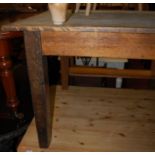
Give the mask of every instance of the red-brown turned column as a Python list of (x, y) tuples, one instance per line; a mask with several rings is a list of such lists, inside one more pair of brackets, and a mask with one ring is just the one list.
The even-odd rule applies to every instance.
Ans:
[(5, 32), (0, 34), (0, 74), (1, 80), (5, 91), (7, 102), (7, 106), (12, 109), (10, 110), (16, 111), (19, 101), (18, 101), (16, 93), (15, 84), (13, 76), (12, 67), (12, 63), (9, 56), (10, 56), (11, 49), (10, 40), (11, 38), (18, 37), (22, 35), (19, 31), (19, 33), (9, 32)]

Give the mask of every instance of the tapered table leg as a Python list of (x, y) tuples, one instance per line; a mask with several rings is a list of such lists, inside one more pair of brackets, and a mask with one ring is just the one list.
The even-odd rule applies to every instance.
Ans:
[(40, 32), (31, 32), (26, 31), (24, 34), (25, 41), (26, 55), (28, 69), (29, 79), (31, 87), (32, 100), (35, 117), (36, 124), (38, 136), (40, 147), (44, 148), (48, 147), (51, 139), (52, 125), (52, 117), (54, 100), (55, 92), (55, 87), (54, 85), (51, 89), (53, 90), (51, 95), (53, 96), (53, 100), (51, 101), (48, 99), (52, 96), (49, 96), (49, 88), (47, 70), (47, 59), (44, 55), (43, 57), (42, 54), (41, 41)]

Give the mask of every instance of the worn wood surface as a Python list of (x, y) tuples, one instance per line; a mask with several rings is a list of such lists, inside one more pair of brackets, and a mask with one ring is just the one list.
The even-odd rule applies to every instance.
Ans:
[(112, 33), (90, 32), (54, 32), (46, 31), (41, 33), (42, 38), (42, 42), (43, 54), (46, 55), (50, 55), (71, 56), (85, 56), (98, 57), (113, 58), (142, 59), (155, 59), (155, 34), (145, 34), (123, 33)]
[(76, 13), (71, 16), (64, 25), (60, 26), (55, 26), (53, 25), (50, 13), (48, 11), (39, 15), (13, 23), (8, 25), (4, 25), (1, 29), (9, 31), (11, 30), (16, 31), (25, 30), (32, 31), (36, 30), (43, 31), (47, 30), (56, 31), (97, 31), (102, 32), (100, 31), (107, 32), (126, 32), (147, 33), (155, 33), (155, 12), (147, 11), (143, 12), (133, 11), (95, 11), (91, 13), (89, 17), (85, 16), (83, 12)]
[(99, 68), (95, 67), (79, 67), (75, 66), (77, 67), (70, 67), (69, 70), (69, 74), (73, 76), (90, 76), (94, 77), (92, 76), (99, 77), (115, 77), (130, 78), (147, 79), (155, 79), (155, 76), (154, 71), (150, 70), (144, 70), (140, 69), (142, 70), (132, 69), (119, 69), (105, 68), (97, 67)]
[(38, 133), (40, 147), (48, 147), (51, 138), (52, 120), (52, 116), (54, 100), (55, 92), (55, 88), (54, 86), (52, 87), (53, 91), (52, 95), (53, 99), (51, 101), (50, 99), (49, 92), (49, 88), (47, 70), (47, 62), (46, 57), (42, 57), (42, 50), (40, 41), (40, 33), (38, 32), (31, 32), (25, 31), (24, 33), (25, 41), (26, 55), (28, 68), (29, 78), (31, 89), (34, 112), (36, 120), (36, 125)]
[(56, 92), (56, 98), (54, 114), (53, 131), (53, 138), (48, 149), (40, 149), (38, 146), (38, 142), (34, 119), (29, 127), (18, 148), (18, 151), (155, 151), (155, 120), (154, 116), (155, 110), (155, 91), (135, 90), (115, 89), (111, 89), (83, 87), (72, 87), (68, 90), (63, 91), (59, 85)]

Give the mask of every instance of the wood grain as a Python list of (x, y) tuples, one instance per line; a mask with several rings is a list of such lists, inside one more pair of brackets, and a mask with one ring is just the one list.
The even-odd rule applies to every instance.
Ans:
[[(47, 72), (46, 56), (50, 55), (69, 56), (86, 56), (112, 58), (143, 59), (148, 59), (155, 60), (155, 12), (137, 12), (123, 11), (119, 12), (113, 11), (103, 11), (101, 12), (94, 12), (88, 17), (84, 16), (81, 12), (72, 15), (64, 25), (60, 26), (54, 26), (49, 12), (46, 12), (37, 16), (22, 20), (15, 23), (3, 26), (1, 30), (24, 31), (26, 54), (33, 103), (39, 140), (40, 147), (48, 147), (50, 142), (52, 127), (52, 116), (54, 101), (55, 87), (51, 87), (53, 91), (52, 96), (53, 100), (50, 105), (49, 96)], [(66, 118), (70, 119), (61, 122), (61, 126), (65, 122), (70, 123), (61, 127), (63, 129), (57, 130), (60, 134), (59, 137), (61, 137), (55, 150), (76, 150), (85, 150), (90, 151), (97, 150), (133, 150), (131, 151), (140, 150), (154, 150), (155, 143), (152, 135), (154, 134), (154, 119), (151, 118), (154, 108), (154, 99), (150, 101), (150, 98), (143, 98), (146, 94), (141, 93), (139, 101), (137, 98), (131, 104), (130, 100), (132, 95), (129, 92), (122, 101), (115, 99), (114, 100), (127, 110), (121, 119), (113, 124), (105, 131), (107, 124), (99, 120), (95, 121), (98, 127), (102, 127), (104, 135), (99, 132), (95, 135), (89, 132), (88, 132), (94, 124), (89, 121), (90, 128), (87, 129), (88, 123), (89, 118), (95, 110), (96, 105), (91, 107), (89, 103), (85, 108), (80, 104), (79, 99), (85, 99), (89, 97), (89, 102), (93, 101), (94, 103), (98, 103), (98, 99), (94, 102), (93, 98), (102, 97), (98, 94), (92, 95), (100, 91), (89, 89), (82, 91), (82, 95), (77, 89), (74, 93), (70, 92), (73, 96), (69, 96), (70, 104), (80, 105), (79, 110), (75, 110), (73, 105), (71, 109), (67, 108), (60, 111), (60, 116), (66, 111)], [(105, 104), (102, 111), (102, 106), (97, 106), (98, 111), (104, 114), (112, 108), (118, 112), (114, 113), (113, 117), (117, 118), (122, 112), (123, 109), (117, 111), (118, 106), (114, 107), (114, 105), (107, 109)], [(78, 134), (73, 135), (70, 127), (73, 120), (74, 127), (78, 125), (77, 131), (80, 126), (85, 124), (85, 129), (83, 132), (79, 131)], [(32, 136), (35, 136), (35, 129), (34, 129), (28, 141), (29, 141), (28, 145), (37, 144), (37, 140)], [(133, 112), (136, 117), (135, 122), (123, 127), (123, 133), (121, 129), (122, 122), (133, 122)], [(140, 126), (147, 126), (144, 130), (136, 127), (138, 122)], [(108, 137), (103, 146), (101, 143), (105, 137)], [(66, 105), (66, 100), (62, 100), (60, 105)], [(137, 108), (145, 113), (141, 113), (137, 114)], [(116, 139), (111, 140), (109, 137), (113, 137), (116, 133)], [(105, 92), (101, 92), (102, 96), (106, 99)], [(128, 141), (124, 141), (123, 137), (129, 137)], [(128, 116), (126, 114), (130, 115), (131, 119), (124, 119)], [(118, 147), (109, 148), (110, 146), (114, 146), (115, 143)], [(87, 95), (82, 98), (84, 91)], [(129, 105), (127, 108), (125, 103), (128, 103), (129, 99)], [(132, 108), (136, 105), (131, 113), (129, 112)], [(60, 100), (64, 98), (62, 93)], [(83, 121), (79, 121), (84, 115)], [(87, 148), (81, 148), (84, 146), (90, 146)], [(89, 108), (94, 109), (89, 112)], [(65, 142), (67, 146), (61, 144)], [(56, 122), (60, 121), (57, 117)], [(84, 141), (83, 137), (88, 138)], [(147, 110), (145, 107), (147, 101)], [(100, 129), (96, 128), (95, 130), (99, 131)], [(68, 97), (64, 92), (64, 96)], [(111, 95), (107, 97), (111, 99)], [(66, 131), (67, 127), (70, 131)], [(29, 143), (31, 139), (33, 143)], [(75, 116), (78, 119), (74, 120)], [(134, 129), (129, 127), (134, 126)], [(146, 113), (146, 120), (144, 117)], [(111, 100), (107, 103), (110, 104)], [(152, 129), (150, 134), (149, 130)], [(88, 137), (92, 134), (91, 138)], [(117, 96), (117, 93), (113, 93)], [(152, 111), (149, 114), (148, 111)], [(131, 130), (125, 133), (129, 129)], [(117, 124), (118, 127), (114, 126)]]
[(90, 87), (72, 87), (71, 85), (69, 90), (62, 91), (60, 85), (57, 89), (55, 107), (54, 113), (53, 132), (53, 140), (50, 144), (49, 149), (43, 149), (39, 148), (36, 133), (34, 119), (28, 129), (25, 135), (18, 148), (18, 151), (57, 151), (61, 152), (80, 151), (96, 151), (94, 152), (103, 151), (101, 152), (108, 151), (128, 151), (155, 151), (155, 121), (154, 117), (155, 109), (155, 91), (138, 90), (116, 89), (109, 89)]
[(53, 99), (51, 101), (50, 99), (49, 92), (49, 88), (47, 70), (47, 62), (46, 57), (42, 57), (42, 50), (40, 40), (40, 33), (38, 32), (30, 32), (26, 31), (28, 32), (24, 32), (25, 41), (26, 55), (28, 68), (29, 78), (31, 89), (34, 112), (36, 120), (36, 124), (38, 135), (40, 147), (48, 147), (49, 144), (51, 139), (52, 119), (53, 106), (54, 102), (55, 91), (55, 87), (53, 85), (52, 89), (53, 89), (52, 95)]
[(74, 76), (90, 76), (94, 77), (92, 76), (99, 77), (115, 77), (130, 78), (147, 79), (155, 79), (155, 76), (154, 71), (150, 70), (144, 70), (128, 69), (119, 69), (105, 68), (89, 67), (70, 67), (69, 70), (69, 75)]
[(41, 33), (42, 38), (42, 42), (43, 54), (46, 55), (50, 55), (71, 56), (88, 56), (95, 57), (116, 58), (139, 59), (155, 59), (155, 34), (144, 34), (122, 33), (115, 33), (83, 32), (54, 32), (46, 31)]
[(93, 32), (120, 32), (141, 33), (155, 33), (155, 12), (151, 11), (146, 11), (142, 12), (136, 11), (92, 11), (92, 12), (89, 16), (85, 16), (83, 11), (70, 15), (70, 13), (69, 12), (68, 19), (64, 25), (58, 26), (53, 25), (51, 16), (49, 12), (49, 11), (43, 13), (36, 16), (21, 20), (11, 24), (2, 26), (2, 30), (9, 31), (19, 31), (23, 30), (34, 31), (48, 31), (46, 30), (55, 31), (77, 31), (88, 32), (86, 31)]

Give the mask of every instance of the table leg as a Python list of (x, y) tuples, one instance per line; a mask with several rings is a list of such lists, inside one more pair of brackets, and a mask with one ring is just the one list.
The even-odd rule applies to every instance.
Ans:
[(62, 89), (66, 90), (67, 88), (68, 90), (69, 76), (69, 57), (63, 56), (64, 57), (60, 57), (61, 67), (61, 79)]
[(43, 57), (42, 54), (41, 41), (40, 32), (31, 32), (25, 31), (24, 34), (25, 43), (26, 55), (28, 69), (29, 79), (31, 87), (32, 100), (35, 117), (36, 125), (40, 147), (44, 148), (48, 147), (51, 139), (52, 125), (52, 116), (53, 110), (52, 106), (54, 105), (55, 87), (54, 85), (51, 89), (53, 90), (53, 91), (51, 95), (53, 96), (53, 100), (51, 102), (49, 99), (49, 87), (47, 71), (47, 59), (44, 55)]
[(16, 92), (14, 79), (13, 77), (13, 73), (11, 69), (12, 69), (12, 63), (9, 57), (10, 55), (10, 49), (11, 51), (10, 43), (8, 39), (0, 39), (0, 70), (1, 80), (5, 91), (7, 102), (7, 106), (14, 112), (16, 112), (18, 104), (19, 104), (19, 102), (17, 98)]
[[(155, 76), (155, 61), (153, 59), (151, 62), (151, 67), (152, 75)], [(149, 82), (149, 86), (151, 89), (155, 89), (155, 79), (150, 79)]]

